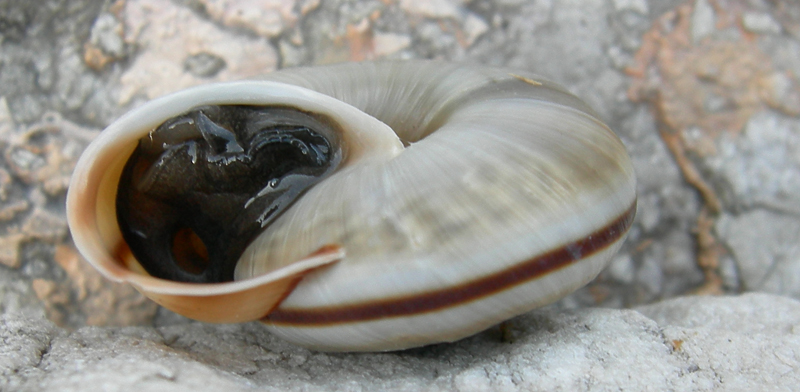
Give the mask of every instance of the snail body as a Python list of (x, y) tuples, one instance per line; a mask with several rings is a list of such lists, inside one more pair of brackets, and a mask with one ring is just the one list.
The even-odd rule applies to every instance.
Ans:
[[(337, 351), (392, 350), (460, 339), (507, 319), (556, 300), (587, 283), (599, 273), (623, 241), (635, 214), (636, 201), (634, 171), (623, 145), (586, 104), (556, 85), (533, 75), (494, 68), (422, 61), (347, 64), (288, 70), (266, 75), (263, 79), (201, 86), (151, 101), (110, 125), (87, 149), (76, 167), (68, 197), (68, 217), (76, 246), (93, 265), (110, 279), (128, 282), (165, 307), (202, 321), (231, 322), (262, 320), (272, 332), (292, 342), (318, 350)], [(266, 199), (278, 203), (253, 237), (238, 241), (240, 228), (229, 237), (241, 243), (234, 266), (227, 267), (235, 280), (217, 283), (177, 282), (157, 277), (144, 260), (148, 245), (131, 245), (131, 237), (158, 238), (120, 227), (127, 172), (145, 173), (133, 189), (166, 177), (158, 169), (136, 170), (128, 160), (150, 146), (166, 145), (166, 155), (195, 154), (176, 163), (193, 162), (200, 156), (216, 171), (220, 160), (256, 161), (233, 153), (261, 149), (265, 139), (283, 141), (292, 148), (269, 147), (301, 162), (319, 161), (326, 168), (316, 182), (292, 193), (281, 190)], [(229, 129), (243, 118), (276, 117), (298, 122), (290, 131), (269, 122), (274, 136), (264, 139), (241, 130), (231, 137), (202, 129), (187, 148), (154, 141), (173, 128), (203, 123), (207, 117)], [(254, 189), (286, 187), (312, 178), (306, 167), (282, 172), (267, 185), (256, 185)], [(186, 243), (204, 243), (190, 252), (215, 255), (208, 239), (219, 237), (197, 228), (200, 238), (191, 237)], [(196, 155), (194, 147), (204, 139), (215, 149), (210, 155)], [(248, 205), (268, 193), (262, 190), (245, 197)], [(228, 222), (232, 214), (220, 212), (213, 222)], [(165, 158), (145, 158), (145, 166), (165, 162)], [(133, 203), (129, 209), (135, 217), (144, 209)], [(315, 152), (331, 161), (307, 159)], [(177, 271), (182, 276), (203, 276), (192, 271)], [(297, 196), (286, 203), (280, 198), (291, 193)], [(175, 255), (177, 244), (164, 253)], [(180, 238), (172, 231), (165, 238)]]

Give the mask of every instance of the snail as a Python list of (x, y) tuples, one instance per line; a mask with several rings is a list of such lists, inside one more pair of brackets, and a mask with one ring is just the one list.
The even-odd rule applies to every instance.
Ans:
[(322, 351), (387, 351), (457, 340), (567, 295), (595, 278), (622, 244), (635, 216), (636, 202), (634, 170), (622, 142), (585, 103), (556, 84), (526, 72), (432, 61), (405, 61), (343, 64), (278, 71), (259, 79), (203, 85), (152, 100), (111, 123), (85, 150), (75, 169), (67, 197), (68, 220), (74, 242), (86, 259), (108, 279), (129, 283), (162, 306), (200, 321), (228, 323), (261, 320), (271, 332), (295, 344)]

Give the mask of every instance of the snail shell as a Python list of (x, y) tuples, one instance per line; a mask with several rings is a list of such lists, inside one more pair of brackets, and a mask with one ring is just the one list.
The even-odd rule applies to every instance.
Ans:
[[(393, 350), (459, 339), (564, 296), (596, 277), (622, 243), (636, 213), (635, 174), (622, 143), (585, 103), (555, 84), (531, 74), (494, 68), (422, 61), (346, 64), (281, 71), (256, 80), (200, 86), (156, 99), (128, 113), (103, 131), (83, 154), (74, 173), (67, 199), (69, 223), (76, 245), (89, 262), (111, 280), (130, 283), (156, 302), (188, 317), (211, 322), (263, 321), (270, 331), (296, 344), (319, 350), (340, 351)], [(132, 252), (118, 224), (116, 200), (126, 163), (138, 144), (166, 121), (207, 105), (253, 105), (296, 109), (330, 125), (341, 146), (341, 162), (329, 176), (307, 189), (253, 239), (248, 242), (235, 267), (235, 281), (219, 283), (176, 282), (151, 276)]]

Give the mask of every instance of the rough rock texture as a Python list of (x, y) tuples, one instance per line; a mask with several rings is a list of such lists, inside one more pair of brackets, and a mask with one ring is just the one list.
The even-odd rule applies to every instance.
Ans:
[[(168, 386), (180, 390), (320, 389), (361, 390), (494, 390), (789, 389), (798, 384), (797, 303), (800, 287), (800, 3), (792, 0), (225, 0), (0, 0), (0, 315), (3, 321), (0, 390), (157, 390)], [(83, 263), (73, 248), (65, 222), (64, 197), (73, 165), (83, 148), (109, 122), (147, 99), (195, 84), (241, 78), (286, 67), (346, 61), (433, 58), (533, 70), (560, 83), (588, 101), (625, 142), (637, 168), (639, 203), (636, 220), (625, 246), (596, 281), (546, 310), (518, 318), (509, 328), (513, 343), (499, 343), (497, 329), (458, 343), (391, 354), (341, 355), (314, 354), (275, 340), (255, 324), (223, 326), (196, 324), (154, 305), (126, 286), (112, 285)], [(749, 295), (733, 298), (686, 298), (650, 305), (656, 301), (694, 293), (738, 294), (757, 290), (783, 296)], [(644, 306), (635, 311), (585, 309), (596, 305), (614, 308)]]
[(389, 390), (406, 391), (523, 391), (706, 390), (790, 390), (800, 384), (800, 302), (767, 294), (751, 294), (740, 297), (692, 297), (680, 298), (633, 310), (593, 309), (560, 312), (553, 310), (536, 311), (509, 322), (505, 341), (497, 328), (455, 344), (445, 344), (400, 352), (368, 354), (326, 354), (310, 352), (276, 340), (257, 324), (213, 326), (198, 323), (158, 328), (142, 327), (114, 328), (86, 327), (68, 334), (45, 319), (10, 316), (0, 317), (0, 335), (5, 343), (0, 349), (0, 371), (7, 390), (24, 391), (220, 391), (272, 390), (277, 391)]

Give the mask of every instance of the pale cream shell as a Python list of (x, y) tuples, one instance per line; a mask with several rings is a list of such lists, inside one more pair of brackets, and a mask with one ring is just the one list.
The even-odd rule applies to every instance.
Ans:
[[(534, 75), (500, 69), (423, 61), (351, 64), (286, 71), (265, 76), (271, 81), (250, 81), (203, 86), (153, 101), (115, 122), (91, 145), (78, 164), (68, 198), (69, 223), (80, 251), (100, 270), (112, 279), (130, 282), (156, 301), (197, 319), (224, 322), (262, 318), (280, 302), (276, 311), (263, 320), (272, 331), (295, 343), (321, 350), (389, 350), (458, 339), (566, 295), (595, 277), (621, 244), (635, 211), (635, 181), (632, 165), (621, 142), (584, 103), (555, 85)], [(342, 130), (347, 150), (344, 167), (306, 193), (248, 247), (236, 268), (237, 282), (214, 285), (196, 285), (167, 282), (145, 275), (134, 259), (119, 250), (122, 239), (116, 224), (113, 200), (122, 166), (140, 137), (165, 120), (202, 104), (289, 105), (330, 118)], [(571, 256), (558, 267), (495, 289), (474, 289), (491, 277), (509, 278), (517, 269), (553, 252)], [(583, 255), (581, 245), (603, 235), (603, 245)], [(203, 311), (211, 303), (223, 304), (224, 310)], [(245, 309), (232, 310), (241, 301)]]

